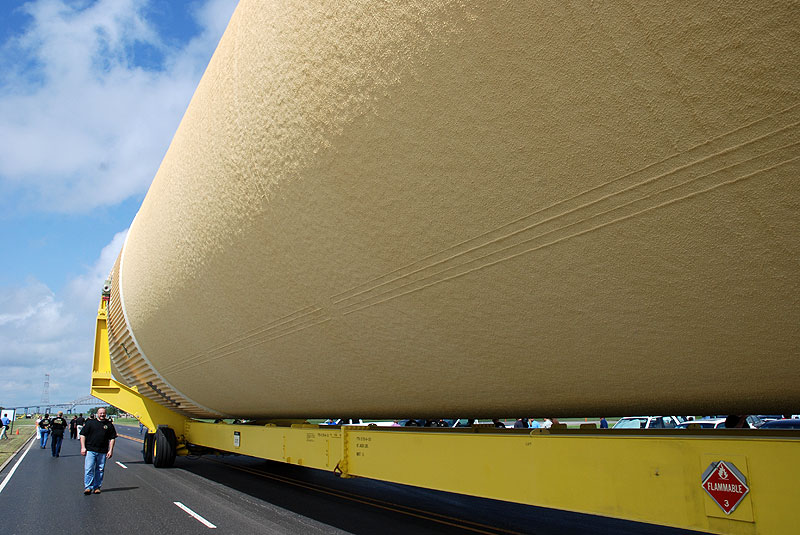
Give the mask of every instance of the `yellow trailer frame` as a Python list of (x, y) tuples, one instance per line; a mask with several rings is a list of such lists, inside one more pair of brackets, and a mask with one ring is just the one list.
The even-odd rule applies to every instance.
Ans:
[[(441, 429), (433, 428), (388, 428), (373, 426), (323, 426), (297, 423), (233, 424), (196, 421), (163, 407), (113, 379), (111, 373), (104, 298), (98, 311), (91, 394), (133, 415), (149, 428), (150, 435), (167, 426), (175, 433), (177, 454), (188, 452), (187, 446), (196, 446), (336, 472), (345, 477), (362, 477), (512, 502), (720, 534), (780, 534), (797, 532), (792, 514), (800, 496), (800, 434), (787, 431), (731, 430), (632, 431), (591, 429), (497, 430), (490, 428)], [(701, 486), (701, 477), (710, 465), (722, 460), (736, 468), (745, 478), (750, 490), (731, 514), (726, 514)]]

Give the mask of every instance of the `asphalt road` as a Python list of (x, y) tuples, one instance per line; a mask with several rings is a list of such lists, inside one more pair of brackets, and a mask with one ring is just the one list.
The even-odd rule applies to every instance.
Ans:
[(330, 473), (241, 456), (178, 458), (173, 469), (157, 469), (142, 462), (138, 428), (118, 426), (119, 437), (114, 455), (107, 463), (102, 495), (83, 496), (83, 462), (77, 440), (65, 439), (60, 458), (52, 458), (49, 447), (41, 450), (36, 443), (19, 454), (0, 475), (0, 485), (24, 451), (29, 450), (0, 495), (1, 533), (11, 535), (24, 535), (36, 533), (173, 534), (208, 533), (210, 529), (239, 534), (333, 534), (338, 533), (371, 534), (522, 534), (678, 534), (679, 530), (451, 494), (363, 479), (341, 479)]

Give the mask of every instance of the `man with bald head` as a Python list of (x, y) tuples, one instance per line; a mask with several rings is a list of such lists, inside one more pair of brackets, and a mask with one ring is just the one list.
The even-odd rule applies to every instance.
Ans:
[(103, 479), (105, 462), (107, 458), (111, 458), (117, 434), (112, 422), (106, 418), (106, 408), (98, 408), (96, 419), (88, 419), (80, 432), (81, 448), (81, 455), (85, 456), (84, 494), (88, 495), (92, 493), (99, 494)]

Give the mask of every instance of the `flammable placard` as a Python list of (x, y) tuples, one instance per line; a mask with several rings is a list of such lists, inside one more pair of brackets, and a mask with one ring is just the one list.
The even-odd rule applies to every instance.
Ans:
[(727, 515), (733, 512), (750, 490), (746, 483), (746, 477), (732, 464), (721, 460), (711, 464), (703, 475), (702, 484), (703, 488)]

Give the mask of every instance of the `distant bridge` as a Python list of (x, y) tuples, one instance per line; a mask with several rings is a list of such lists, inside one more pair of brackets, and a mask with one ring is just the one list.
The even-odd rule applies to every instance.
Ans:
[(6, 408), (14, 409), (19, 413), (29, 414), (36, 413), (52, 413), (61, 410), (67, 413), (72, 413), (76, 407), (84, 407), (107, 406), (107, 403), (93, 396), (85, 396), (69, 402), (63, 403), (46, 404), (40, 403), (14, 407), (8, 407)]

